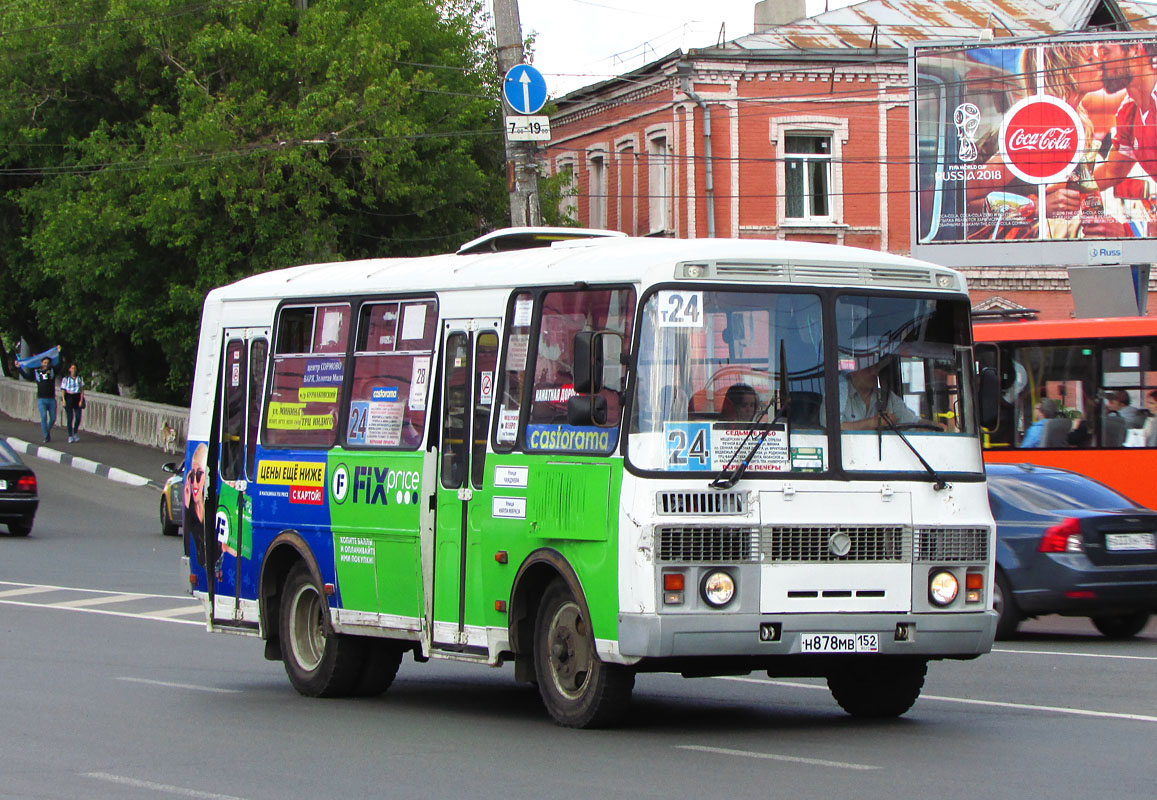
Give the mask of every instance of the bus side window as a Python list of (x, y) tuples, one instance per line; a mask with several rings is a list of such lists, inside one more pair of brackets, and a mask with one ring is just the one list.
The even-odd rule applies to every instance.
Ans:
[[(584, 331), (611, 331), (623, 342), (622, 352), (629, 352), (636, 293), (630, 287), (550, 291), (543, 295), (541, 317), (538, 331), (532, 400), (525, 444), (528, 449), (572, 450), (590, 451), (589, 445), (576, 443), (593, 441), (590, 437), (557, 435), (558, 426), (567, 427), (567, 404), (574, 393), (574, 351), (575, 334)], [(619, 376), (599, 392), (607, 406), (607, 427), (616, 427), (621, 416), (622, 395), (621, 365), (617, 360), (608, 373)], [(609, 452), (615, 444), (615, 438), (603, 436), (596, 451)], [(543, 434), (559, 445), (541, 446)], [(569, 441), (576, 442), (574, 446), (565, 445)]]
[(345, 372), (350, 310), (349, 304), (312, 306), (292, 306), (283, 308), (279, 314), (273, 363), (273, 376), (263, 419), (263, 444), (273, 446), (330, 447), (336, 442), (339, 396)]
[(505, 359), (498, 392), (499, 401), (495, 426), (495, 450), (501, 452), (510, 452), (517, 443), (519, 418), (529, 386), (525, 378), (530, 338), (530, 332), (534, 311), (534, 296), (528, 292), (519, 292), (513, 297), (508, 313), (505, 338)]
[(435, 301), (425, 299), (417, 301), (381, 302), (367, 303), (361, 307), (354, 356), (352, 386), (349, 399), (346, 432), (347, 445), (415, 449), (420, 445), (427, 416), (427, 397), (437, 311)]

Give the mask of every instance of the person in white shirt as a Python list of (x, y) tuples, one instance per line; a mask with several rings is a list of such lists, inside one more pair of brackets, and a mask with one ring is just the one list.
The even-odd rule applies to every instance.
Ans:
[(874, 430), (878, 427), (888, 427), (888, 420), (897, 425), (902, 425), (919, 421), (920, 417), (905, 404), (901, 397), (880, 385), (879, 374), (885, 363), (885, 359), (881, 359), (852, 371), (840, 373), (839, 393), (841, 429), (846, 430)]

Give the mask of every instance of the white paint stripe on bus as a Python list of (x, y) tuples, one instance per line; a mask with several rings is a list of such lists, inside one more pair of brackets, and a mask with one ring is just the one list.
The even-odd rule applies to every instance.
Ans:
[(246, 800), (236, 796), (207, 792), (176, 786), (131, 778), (100, 772), (84, 773), (85, 777), (129, 787), (148, 790), (201, 800)]
[(696, 751), (717, 754), (802, 764), (863, 771), (881, 769), (879, 766), (794, 756), (780, 754), (715, 747), (692, 745), (676, 745), (676, 749)]
[[(1077, 716), (1114, 719), (1153, 723), (1157, 723), (1157, 716), (1101, 711), (1086, 709), (1028, 704), (999, 701), (920, 694), (920, 700), (999, 708)], [(721, 676), (716, 679), (807, 689), (828, 691), (827, 685), (798, 683), (793, 681), (771, 680), (733, 676)]]
[(213, 693), (232, 694), (240, 693), (240, 690), (222, 688), (187, 684), (123, 676), (117, 678), (117, 680), (127, 682), (145, 684), (155, 686)]

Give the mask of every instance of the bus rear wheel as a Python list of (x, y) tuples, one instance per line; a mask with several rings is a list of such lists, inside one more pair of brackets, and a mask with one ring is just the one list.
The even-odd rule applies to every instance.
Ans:
[(853, 662), (828, 676), (827, 681), (830, 692), (841, 707), (850, 715), (861, 718), (887, 718), (901, 716), (910, 709), (920, 695), (926, 674), (927, 664), (926, 660), (902, 658)]
[(299, 562), (290, 572), (283, 591), (279, 619), (279, 629), (282, 659), (291, 684), (302, 695), (317, 697), (336, 697), (349, 695), (357, 687), (366, 660), (364, 643), (360, 638), (336, 634), (330, 624), (325, 596), (305, 564)]
[(538, 611), (535, 628), (534, 661), (539, 691), (547, 711), (557, 723), (566, 727), (585, 728), (610, 726), (618, 722), (626, 711), (635, 680), (633, 671), (620, 665), (608, 664), (598, 658), (592, 631), (587, 614), (563, 581), (557, 580), (547, 588)]

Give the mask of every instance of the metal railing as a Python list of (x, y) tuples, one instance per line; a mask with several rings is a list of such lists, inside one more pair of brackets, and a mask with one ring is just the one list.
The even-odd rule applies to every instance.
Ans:
[[(153, 447), (163, 448), (162, 431), (166, 424), (177, 432), (173, 446), (179, 453), (183, 451), (188, 429), (189, 409), (138, 400), (86, 390), (82, 427), (85, 431)], [(36, 385), (31, 382), (0, 378), (0, 411), (17, 419), (39, 422), (36, 400)], [(64, 425), (64, 410), (58, 393), (58, 425)]]

